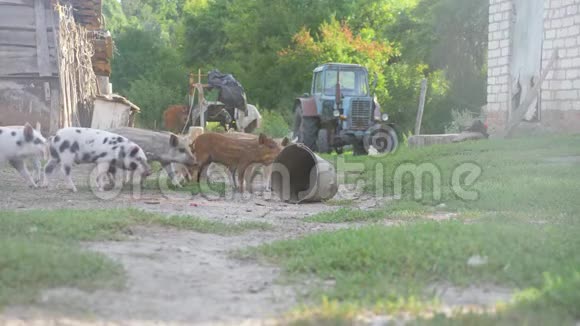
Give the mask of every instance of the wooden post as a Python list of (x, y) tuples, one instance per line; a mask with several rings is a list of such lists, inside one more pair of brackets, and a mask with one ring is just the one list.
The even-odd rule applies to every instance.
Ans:
[(51, 88), (51, 101), (50, 116), (49, 133), (54, 135), (60, 127), (60, 117), (61, 107), (60, 103), (61, 99), (60, 92), (57, 86), (53, 85)]
[[(36, 40), (37, 62), (39, 75), (42, 77), (45, 76), (52, 76), (52, 72), (49, 55), (48, 39), (46, 19), (45, 0), (37, 0), (34, 2), (35, 20)], [(55, 33), (54, 29), (52, 33)], [(55, 46), (59, 46), (56, 43)]]
[(427, 88), (427, 79), (423, 79), (421, 83), (421, 87), (420, 100), (417, 115), (414, 135), (420, 135), (422, 119), (424, 110), (426, 96)]
[(97, 78), (97, 84), (100, 95), (110, 95), (111, 93), (109, 87), (109, 77), (107, 76), (96, 76)]

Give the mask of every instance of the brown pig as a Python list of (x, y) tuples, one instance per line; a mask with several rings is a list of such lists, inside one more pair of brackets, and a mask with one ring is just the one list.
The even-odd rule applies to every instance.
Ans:
[[(247, 184), (252, 182), (255, 176), (258, 172), (258, 169), (263, 168), (262, 177), (263, 175), (264, 184), (269, 188), (271, 178), (272, 168), (272, 164), (252, 164), (245, 174), (245, 181)], [(225, 135), (232, 138), (243, 139), (258, 139), (258, 135), (246, 133), (236, 132), (231, 132), (231, 131), (224, 134)], [(283, 148), (291, 144), (291, 142), (287, 136), (283, 138), (277, 138), (273, 139), (276, 143), (280, 144)]]
[(257, 138), (251, 137), (235, 137), (235, 135), (231, 135), (216, 133), (206, 133), (197, 137), (192, 145), (192, 151), (196, 159), (199, 172), (197, 178), (199, 183), (201, 175), (208, 166), (213, 162), (225, 165), (230, 171), (235, 183), (235, 172), (238, 171), (238, 185), (240, 192), (244, 192), (244, 174), (246, 170), (251, 164), (258, 163), (266, 165), (271, 164), (280, 152), (282, 150), (282, 146), (264, 134), (260, 134)]

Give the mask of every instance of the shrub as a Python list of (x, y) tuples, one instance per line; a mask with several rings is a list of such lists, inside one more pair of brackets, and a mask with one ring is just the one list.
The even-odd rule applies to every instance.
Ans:
[(283, 116), (279, 113), (274, 111), (265, 110), (260, 112), (262, 116), (262, 119), (260, 128), (256, 130), (256, 133), (264, 133), (272, 137), (277, 138), (286, 137), (290, 132), (290, 128), (289, 124)]

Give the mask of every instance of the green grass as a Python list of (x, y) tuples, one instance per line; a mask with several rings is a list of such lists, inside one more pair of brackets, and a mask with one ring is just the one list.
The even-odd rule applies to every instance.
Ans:
[(335, 211), (327, 211), (309, 217), (305, 219), (306, 222), (327, 223), (366, 222), (364, 221), (396, 220), (403, 220), (407, 221), (424, 216), (428, 211), (434, 211), (433, 208), (427, 207), (415, 202), (395, 202), (388, 203), (384, 208), (370, 210), (366, 210), (355, 208), (341, 208)]
[[(580, 202), (577, 198), (580, 175), (577, 171), (578, 164), (570, 163), (553, 163), (545, 160), (553, 157), (580, 156), (580, 136), (554, 137), (518, 139), (506, 141), (500, 140), (472, 142), (460, 144), (439, 145), (413, 150), (402, 148), (395, 154), (381, 158), (365, 157), (346, 157), (346, 162), (366, 164), (367, 169), (362, 178), (368, 182), (365, 190), (372, 194), (375, 190), (375, 167), (378, 162), (384, 165), (384, 193), (391, 196), (394, 192), (395, 186), (393, 177), (396, 170), (404, 163), (420, 164), (425, 163), (433, 164), (441, 172), (442, 188), (442, 200), (451, 208), (460, 208), (474, 210), (499, 210), (522, 211), (529, 213), (540, 211), (549, 211), (555, 213), (575, 213), (580, 211)], [(459, 198), (453, 193), (451, 180), (454, 170), (460, 163), (473, 162), (482, 168), (482, 175), (470, 189), (479, 192), (479, 199), (472, 201), (466, 201)], [(423, 185), (424, 191), (421, 202), (433, 205), (440, 201), (433, 200), (431, 181), (424, 180)], [(411, 200), (415, 188), (412, 179), (408, 176), (403, 179), (403, 199)]]
[(35, 210), (18, 212), (6, 211), (0, 212), (0, 307), (10, 303), (27, 303), (33, 301), (41, 289), (60, 287), (74, 287), (87, 290), (102, 288), (118, 288), (124, 284), (124, 272), (120, 265), (99, 254), (81, 249), (80, 241), (123, 240), (130, 232), (130, 227), (137, 225), (156, 225), (200, 232), (227, 235), (239, 234), (251, 230), (269, 230), (272, 226), (265, 223), (253, 222), (229, 224), (184, 216), (165, 216), (133, 210), (66, 210), (39, 211)]
[[(459, 286), (483, 284), (493, 284), (511, 288), (518, 292), (518, 301), (503, 306), (497, 314), (478, 314), (417, 320), (417, 324), (502, 325), (520, 324), (543, 325), (570, 324), (580, 319), (580, 204), (580, 176), (578, 163), (551, 162), (546, 159), (580, 155), (580, 136), (571, 136), (476, 142), (434, 146), (415, 150), (403, 149), (395, 154), (380, 158), (346, 156), (345, 161), (363, 163), (367, 168), (361, 177), (367, 181), (365, 192), (375, 192), (375, 168), (377, 163), (382, 163), (385, 195), (393, 195), (395, 187), (393, 175), (401, 164), (433, 163), (442, 177), (441, 200), (434, 200), (434, 190), (428, 178), (424, 179), (422, 198), (414, 198), (414, 183), (409, 177), (403, 179), (401, 199), (382, 208), (369, 211), (347, 208), (310, 217), (307, 221), (323, 223), (367, 222), (393, 219), (410, 221), (393, 227), (376, 225), (312, 235), (301, 239), (276, 242), (253, 249), (255, 255), (281, 265), (291, 278), (303, 277), (335, 281), (335, 286), (315, 288), (306, 299), (310, 302), (293, 314), (299, 324), (350, 324), (355, 316), (369, 311), (384, 314), (409, 312), (418, 316), (436, 306), (427, 286), (441, 281)], [(476, 190), (479, 196), (474, 200), (462, 200), (453, 192), (451, 180), (456, 167), (468, 161), (482, 168), (482, 175), (467, 190)], [(459, 215), (450, 221), (434, 222), (420, 217), (442, 210), (455, 212)], [(468, 266), (467, 261), (474, 255), (487, 257), (487, 263), (477, 267)]]

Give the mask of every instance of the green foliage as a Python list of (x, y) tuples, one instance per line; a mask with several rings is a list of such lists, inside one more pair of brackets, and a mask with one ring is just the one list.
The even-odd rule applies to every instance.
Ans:
[[(451, 120), (451, 110), (466, 110), (477, 113), (485, 102), (486, 80), (487, 2), (478, 0), (385, 0), (320, 0), (273, 1), (267, 0), (172, 0), (166, 1), (144, 0), (106, 0), (104, 4), (104, 15), (116, 41), (118, 53), (114, 60), (113, 81), (115, 89), (144, 108), (143, 125), (152, 127), (164, 105), (184, 102), (187, 71), (208, 70), (214, 68), (233, 74), (245, 87), (249, 101), (287, 116), (292, 109), (293, 98), (309, 90), (313, 68), (321, 63), (332, 61), (359, 63), (378, 73), (377, 95), (383, 108), (404, 131), (412, 128), (416, 112), (421, 78), (429, 77), (429, 89), (423, 127), (424, 132), (442, 132)], [(167, 69), (173, 77), (161, 77)]]
[(255, 133), (264, 133), (270, 137), (279, 138), (287, 137), (290, 131), (290, 127), (287, 121), (282, 115), (277, 112), (273, 111), (261, 111), (262, 119), (260, 128), (255, 131)]
[(149, 127), (161, 126), (163, 112), (170, 104), (180, 104), (184, 102), (187, 94), (188, 77), (184, 66), (180, 64), (181, 57), (176, 49), (168, 46), (160, 39), (159, 33), (133, 28), (124, 28), (116, 37), (115, 41), (119, 54), (114, 58), (112, 80), (116, 91), (129, 98), (142, 109), (139, 119), (141, 125)]

